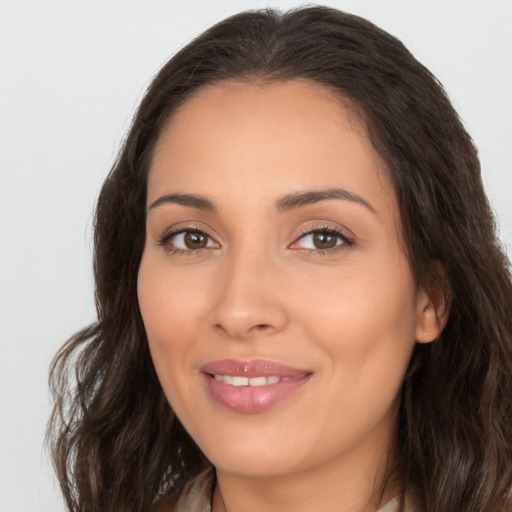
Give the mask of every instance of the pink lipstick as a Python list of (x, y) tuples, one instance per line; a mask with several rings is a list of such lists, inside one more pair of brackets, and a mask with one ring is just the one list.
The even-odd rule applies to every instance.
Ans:
[(312, 375), (312, 371), (295, 368), (271, 361), (263, 360), (243, 361), (228, 359), (209, 362), (201, 368), (209, 395), (219, 404), (231, 410), (242, 413), (257, 413), (265, 410), (293, 395), (303, 387), (310, 379)]

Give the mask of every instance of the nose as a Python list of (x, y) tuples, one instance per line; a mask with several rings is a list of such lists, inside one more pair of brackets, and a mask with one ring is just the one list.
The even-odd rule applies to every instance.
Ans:
[(219, 285), (214, 304), (209, 315), (209, 321), (212, 328), (226, 337), (237, 340), (244, 340), (260, 336), (266, 336), (283, 330), (288, 322), (288, 318), (283, 295), (280, 291), (283, 287), (281, 276), (276, 264), (272, 263), (271, 258), (263, 253), (248, 249), (232, 255), (223, 262), (222, 268), (217, 277)]

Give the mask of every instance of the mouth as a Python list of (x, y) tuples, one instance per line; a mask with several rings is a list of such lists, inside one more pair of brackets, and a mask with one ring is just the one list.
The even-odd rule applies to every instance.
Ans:
[(201, 370), (208, 394), (218, 404), (235, 412), (247, 414), (263, 412), (297, 393), (311, 379), (313, 372), (292, 367), (271, 361), (259, 360), (247, 362), (232, 360), (219, 360), (204, 365)]
[(277, 376), (269, 376), (249, 377), (229, 375), (214, 374), (213, 377), (216, 380), (225, 384), (237, 387), (247, 386), (254, 387), (276, 384), (280, 382), (284, 382), (294, 380), (290, 377), (285, 377), (281, 378)]

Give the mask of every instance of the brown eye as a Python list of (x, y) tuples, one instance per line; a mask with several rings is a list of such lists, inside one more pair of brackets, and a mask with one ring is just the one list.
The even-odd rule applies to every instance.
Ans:
[(191, 253), (205, 249), (218, 248), (219, 244), (214, 241), (207, 233), (197, 229), (185, 229), (183, 230), (165, 235), (160, 241), (160, 245), (164, 246), (167, 250), (174, 251), (190, 252)]
[(312, 230), (303, 235), (293, 244), (292, 248), (297, 249), (304, 249), (312, 251), (327, 251), (340, 248), (344, 246), (348, 247), (352, 245), (351, 239), (339, 231), (334, 229), (320, 229)]
[(334, 247), (338, 244), (339, 236), (333, 234), (326, 231), (320, 231), (313, 234), (313, 243), (317, 249), (329, 249)]
[(201, 249), (207, 247), (208, 241), (208, 237), (203, 233), (199, 232), (189, 231), (184, 234), (184, 243), (187, 248), (193, 250)]

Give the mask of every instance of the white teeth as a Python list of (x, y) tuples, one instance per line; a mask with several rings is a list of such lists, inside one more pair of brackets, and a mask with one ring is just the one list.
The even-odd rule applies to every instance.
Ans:
[(264, 376), (248, 378), (247, 377), (216, 374), (215, 373), (214, 378), (218, 381), (230, 385), (237, 387), (248, 386), (255, 387), (262, 386), (270, 384), (276, 384), (282, 380), (291, 380), (286, 378), (281, 379), (280, 377), (276, 376), (270, 376), (268, 377)]
[(233, 377), (232, 378), (232, 385), (238, 387), (244, 386), (248, 386), (249, 384), (249, 379), (246, 377), (235, 376)]
[(228, 375), (223, 375), (222, 378), (222, 382), (226, 384), (232, 385), (233, 383), (233, 377)]
[(249, 379), (249, 385), (252, 386), (259, 386), (266, 385), (267, 383), (267, 378), (264, 376), (260, 376), (262, 377), (254, 377)]

